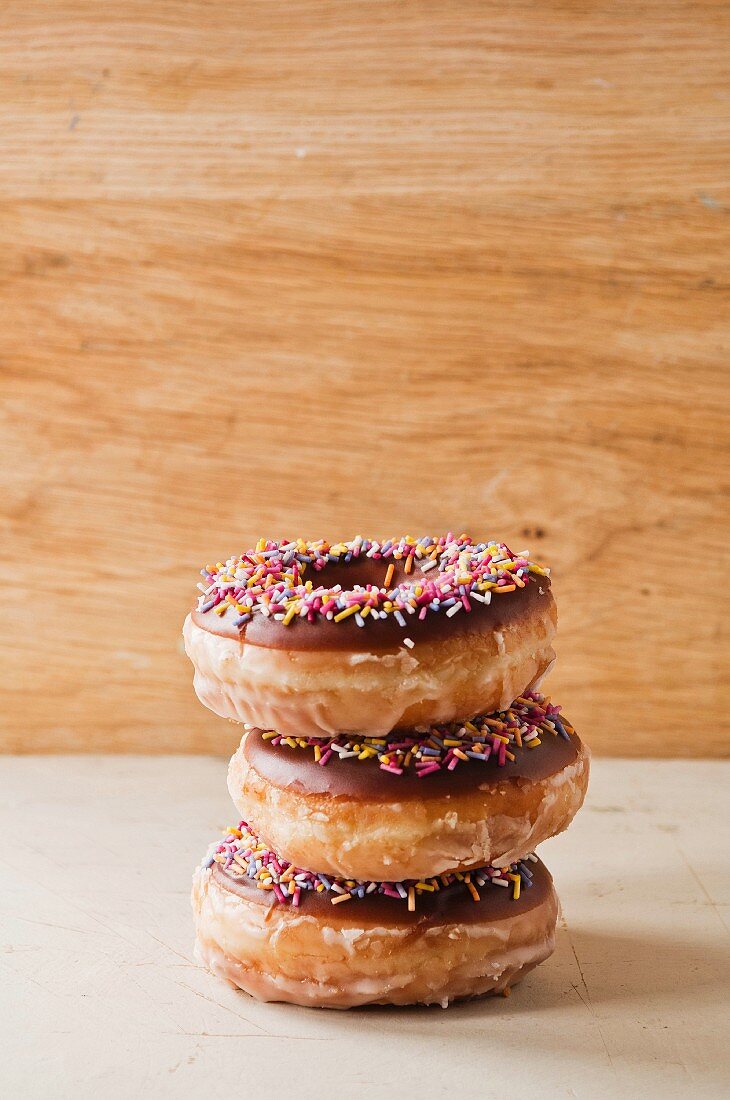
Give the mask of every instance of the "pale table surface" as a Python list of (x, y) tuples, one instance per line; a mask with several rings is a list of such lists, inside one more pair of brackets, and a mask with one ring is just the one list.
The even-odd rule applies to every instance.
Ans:
[(248, 1100), (290, 1094), (300, 1097), (580, 1097), (718, 1097), (729, 1094), (727, 1019), (728, 818), (726, 793), (730, 764), (596, 760), (588, 804), (568, 833), (541, 848), (561, 894), (564, 914), (555, 955), (506, 998), (475, 1002), (447, 1009), (363, 1010), (343, 1014), (256, 1003), (194, 966), (188, 896), (191, 871), (217, 829), (231, 818), (221, 759), (205, 758), (86, 757), (0, 758), (0, 1094), (9, 1097), (244, 1097)]

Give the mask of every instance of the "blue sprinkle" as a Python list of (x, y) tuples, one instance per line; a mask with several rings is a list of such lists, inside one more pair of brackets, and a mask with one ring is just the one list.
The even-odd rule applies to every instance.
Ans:
[(551, 720), (552, 720), (561, 737), (567, 741), (569, 741), (570, 737), (562, 724), (558, 718), (553, 716)]

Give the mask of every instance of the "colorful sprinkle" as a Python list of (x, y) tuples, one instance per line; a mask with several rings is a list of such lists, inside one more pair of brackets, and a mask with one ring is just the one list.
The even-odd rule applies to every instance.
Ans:
[[(332, 545), (323, 540), (312, 542), (259, 540), (254, 550), (202, 568), (198, 611), (222, 616), (230, 610), (236, 615), (234, 622), (238, 629), (250, 621), (255, 614), (271, 617), (288, 627), (299, 619), (312, 622), (321, 617), (339, 623), (354, 615), (358, 628), (391, 615), (404, 630), (408, 621), (402, 612), (423, 618), (430, 613), (444, 613), (451, 618), (461, 610), (471, 611), (471, 599), (486, 605), (493, 593), (504, 594), (526, 586), (531, 575), (548, 576), (550, 570), (528, 559), (527, 552), (513, 553), (504, 543), (488, 542), (475, 543), (466, 535), (455, 537), (450, 533), (438, 538), (427, 536), (417, 539), (410, 536), (378, 542), (360, 537)], [(383, 560), (383, 585), (356, 585), (348, 589), (339, 584), (329, 587), (317, 584), (317, 573), (330, 563), (348, 563), (359, 558)], [(404, 579), (392, 585), (396, 562), (403, 562)], [(407, 637), (403, 643), (411, 649), (415, 643)], [(414, 573), (415, 562), (421, 568)]]
[(343, 734), (330, 738), (283, 738), (274, 731), (264, 731), (262, 737), (273, 745), (312, 751), (315, 762), (324, 765), (336, 757), (342, 759), (355, 758), (359, 761), (377, 763), (383, 771), (396, 775), (411, 771), (424, 778), (443, 769), (452, 770), (469, 761), (477, 761), (501, 767), (516, 759), (517, 752), (536, 749), (550, 736), (569, 740), (574, 731), (565, 718), (560, 717), (560, 709), (541, 693), (531, 692), (519, 697), (507, 710), (477, 717), (468, 722), (434, 726), (423, 732), (396, 730), (384, 737), (372, 738)]
[(532, 853), (523, 860), (502, 868), (488, 866), (467, 872), (451, 872), (423, 880), (399, 882), (379, 882), (334, 878), (299, 868), (276, 856), (258, 837), (246, 822), (241, 821), (238, 828), (227, 830), (222, 841), (213, 844), (201, 867), (208, 869), (216, 863), (234, 879), (248, 878), (257, 888), (271, 892), (279, 904), (301, 905), (301, 893), (308, 891), (331, 893), (330, 903), (337, 905), (349, 900), (357, 900), (376, 893), (404, 901), (411, 912), (416, 911), (419, 895), (436, 892), (455, 883), (461, 883), (476, 903), (482, 899), (478, 889), (494, 886), (512, 886), (511, 897), (518, 901), (521, 888), (531, 888), (533, 874), (526, 861), (537, 862), (537, 857)]

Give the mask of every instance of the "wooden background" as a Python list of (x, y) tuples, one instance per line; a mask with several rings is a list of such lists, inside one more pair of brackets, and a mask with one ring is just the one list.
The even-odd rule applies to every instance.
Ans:
[(727, 524), (722, 494), (726, 435), (729, 86), (726, 73), (730, 10), (726, 3), (400, 3), (92, 2), (8, 0), (0, 9), (0, 363), (2, 394), (0, 449), (2, 745), (9, 750), (232, 750), (237, 732), (196, 704), (178, 634), (202, 562), (242, 549), (261, 533), (341, 536), (464, 529), (524, 544), (552, 564), (562, 623), (552, 693), (598, 752), (659, 755), (726, 753), (728, 697), (723, 686)]

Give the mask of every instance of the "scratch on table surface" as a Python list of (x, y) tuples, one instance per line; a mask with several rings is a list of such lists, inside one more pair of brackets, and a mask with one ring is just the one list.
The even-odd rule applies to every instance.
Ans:
[(156, 942), (184, 961), (188, 965), (193, 966), (197, 965), (191, 957), (185, 955), (169, 944), (165, 941), (156, 936), (148, 930), (148, 935)]
[(254, 1027), (263, 1035), (267, 1036), (270, 1034), (262, 1027), (242, 1014), (236, 1012), (228, 1006), (210, 997), (188, 985), (183, 980), (176, 980), (175, 984), (181, 988), (191, 993), (217, 1008), (229, 1013), (238, 1019)]
[(729, 931), (723, 915), (719, 906), (707, 889), (697, 873), (692, 863), (688, 858), (679, 844), (675, 840), (675, 847), (682, 860), (702, 892), (708, 905), (716, 914), (724, 930)]
[(53, 896), (80, 913), (90, 920), (98, 924), (106, 931), (116, 936), (121, 939), (130, 946), (135, 946), (134, 942), (118, 930), (105, 923), (102, 919), (87, 909), (77, 901), (73, 900), (71, 896), (65, 894), (53, 889), (45, 883), (39, 880), (35, 880), (35, 885), (41, 888)]
[(585, 999), (581, 994), (577, 986), (573, 985), (573, 987), (591, 1016), (593, 1020), (609, 1063), (612, 1069), (615, 1070), (613, 1059), (591, 1000), (590, 994), (580, 961), (567, 924), (567, 921), (563, 920), (562, 925), (567, 937), (578, 969), (585, 994)]
[(98, 930), (94, 929), (82, 929), (53, 922), (30, 918), (19, 914), (14, 914), (13, 918), (28, 924), (37, 925), (50, 928), (70, 931), (84, 935), (89, 934), (100, 934)]
[(260, 1036), (253, 1033), (236, 1032), (232, 1033), (200, 1031), (183, 1031), (182, 1034), (188, 1037), (203, 1038), (263, 1038), (296, 1042), (302, 1041), (307, 1042), (311, 1041), (318, 1042), (331, 1042), (336, 1041), (336, 1036), (317, 1036), (303, 1035), (293, 1036), (284, 1034), (264, 1032)]
[(41, 982), (27, 974), (13, 967), (8, 963), (4, 963), (4, 967), (18, 977), (38, 987), (48, 994), (55, 995), (56, 991), (52, 988), (45, 985)]

